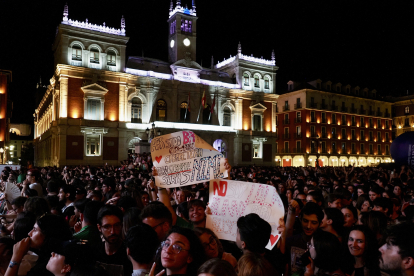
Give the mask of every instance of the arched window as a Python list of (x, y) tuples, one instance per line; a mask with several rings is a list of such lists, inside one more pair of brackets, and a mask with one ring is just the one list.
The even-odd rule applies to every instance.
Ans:
[(405, 109), (405, 114), (409, 114), (410, 113), (409, 106), (406, 106)]
[(264, 80), (265, 89), (270, 89), (269, 86), (270, 80), (268, 76), (267, 75), (264, 79)]
[(96, 48), (92, 48), (90, 51), (90, 62), (93, 63), (99, 64), (100, 63), (99, 60), (99, 50)]
[(223, 110), (223, 126), (231, 126), (231, 112), (229, 107), (225, 107)]
[(161, 99), (157, 101), (156, 116), (156, 120), (159, 121), (166, 121), (167, 107), (167, 105), (165, 101)]
[(185, 101), (180, 104), (180, 122), (184, 122), (189, 123), (190, 121), (190, 111), (188, 109), (188, 103)]
[(141, 100), (137, 97), (134, 97), (132, 100), (131, 113), (131, 123), (142, 123), (142, 104)]
[(245, 72), (243, 76), (244, 78), (244, 84), (245, 86), (249, 86), (249, 75), (246, 73)]
[(254, 85), (257, 89), (258, 88), (260, 87), (259, 82), (259, 76), (256, 75), (254, 78)]
[(80, 46), (78, 45), (74, 45), (72, 48), (72, 60), (82, 61), (82, 50)]
[(203, 124), (211, 124), (211, 118), (212, 120), (211, 113), (211, 107), (208, 103), (207, 106), (207, 107), (203, 109)]
[(111, 50), (107, 52), (107, 65), (114, 66), (116, 66), (116, 53), (113, 51)]

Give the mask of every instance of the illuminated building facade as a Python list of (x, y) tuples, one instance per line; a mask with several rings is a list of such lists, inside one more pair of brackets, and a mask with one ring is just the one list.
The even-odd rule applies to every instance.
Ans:
[(0, 69), (0, 152), (1, 150), (0, 157), (0, 163), (7, 162), (8, 158), (7, 159), (8, 153), (7, 149), (9, 138), (9, 134), (8, 132), (12, 109), (12, 104), (9, 98), (10, 90), (10, 84), (12, 80), (12, 72), (8, 70), (4, 70)]
[[(55, 72), (39, 105), (35, 111), (35, 165), (41, 166), (50, 165), (62, 166), (83, 164), (96, 165), (108, 164), (118, 165), (120, 161), (127, 159), (128, 150), (135, 150), (137, 145), (145, 145), (149, 137), (145, 130), (151, 128), (153, 123), (161, 135), (185, 129), (193, 131), (228, 157), (232, 164), (243, 164), (274, 165), (276, 150), (276, 73), (277, 69), (274, 52), (269, 60), (243, 55), (240, 43), (235, 55), (217, 64), (212, 63), (210, 68), (200, 66), (196, 61), (196, 39), (197, 17), (194, 1), (190, 9), (184, 8), (178, 0), (174, 6), (171, 2), (168, 21), (168, 62), (144, 57), (130, 57), (125, 63), (125, 49), (129, 39), (126, 35), (125, 19), (121, 18), (121, 29), (116, 29), (108, 26), (70, 20), (68, 6), (64, 7), (63, 20), (59, 26), (53, 47), (55, 62)], [(201, 100), (205, 93), (206, 105), (201, 108)]]
[(392, 140), (392, 122), (391, 113), (392, 103), (377, 99), (377, 90), (362, 89), (358, 87), (345, 86), (340, 83), (324, 82), (318, 79), (305, 84), (297, 83), (292, 81), (288, 82), (288, 92), (279, 95), (277, 106), (277, 152), (276, 161), (282, 166), (301, 166), (314, 165), (318, 157), (320, 165), (338, 166), (346, 165), (367, 166), (384, 162), (391, 162), (390, 147)]

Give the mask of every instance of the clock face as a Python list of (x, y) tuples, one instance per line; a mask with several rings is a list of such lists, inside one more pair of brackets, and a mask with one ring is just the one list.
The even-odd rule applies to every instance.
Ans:
[(186, 47), (190, 46), (190, 44), (191, 44), (189, 39), (187, 38), (186, 37), (183, 41), (183, 42)]
[(173, 48), (175, 44), (175, 42), (173, 38), (170, 42), (170, 47)]

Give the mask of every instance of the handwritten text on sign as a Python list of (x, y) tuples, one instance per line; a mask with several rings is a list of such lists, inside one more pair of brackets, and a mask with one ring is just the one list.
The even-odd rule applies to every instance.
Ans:
[(236, 181), (215, 179), (210, 181), (209, 195), (210, 201), (209, 206), (211, 210), (212, 214), (207, 216), (207, 227), (213, 230), (219, 238), (232, 241), (236, 241), (237, 229), (237, 221), (239, 217), (244, 216), (250, 213), (255, 213), (268, 222), (272, 228), (271, 236), (269, 238), (269, 242), (265, 248), (272, 249), (276, 244), (280, 236), (277, 230), (279, 223), (279, 219), (284, 216), (284, 209), (283, 204), (275, 188), (268, 185)]
[(220, 177), (223, 177), (224, 166), (223, 162), (224, 156), (191, 131), (182, 131), (154, 138), (151, 142), (151, 153), (157, 173), (155, 177), (156, 185), (162, 187), (175, 187), (189, 185), (206, 181)]

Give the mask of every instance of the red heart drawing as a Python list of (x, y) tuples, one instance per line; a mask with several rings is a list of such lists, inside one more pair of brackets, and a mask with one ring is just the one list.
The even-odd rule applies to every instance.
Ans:
[(162, 156), (159, 156), (155, 157), (155, 158), (158, 163), (160, 163), (160, 162), (162, 158)]
[(279, 235), (273, 236), (271, 233), (270, 238), (270, 242), (272, 247), (274, 244), (278, 239)]

